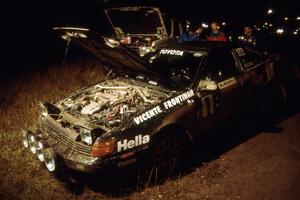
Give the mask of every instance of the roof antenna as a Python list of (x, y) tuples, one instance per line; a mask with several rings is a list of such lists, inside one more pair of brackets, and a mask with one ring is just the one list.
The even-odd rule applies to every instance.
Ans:
[(62, 68), (65, 64), (66, 59), (69, 49), (69, 45), (71, 41), (71, 38), (69, 37), (67, 37), (67, 42), (64, 55), (61, 65), (62, 65)]
[(108, 79), (113, 73), (111, 68), (110, 70), (107, 74), (105, 78), (106, 79)]

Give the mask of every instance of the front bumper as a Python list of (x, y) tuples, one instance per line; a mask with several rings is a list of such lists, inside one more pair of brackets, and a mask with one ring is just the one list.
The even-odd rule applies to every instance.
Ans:
[[(22, 131), (27, 133), (27, 138), (34, 136), (35, 143), (31, 142), (28, 146), (23, 143), (25, 147), (30, 147), (28, 148), (36, 147), (34, 146), (41, 142), (43, 147), (42, 151), (51, 148), (56, 156), (53, 156), (58, 158), (55, 162), (56, 168), (56, 171), (62, 163), (64, 165), (68, 168), (75, 169), (73, 170), (84, 172), (91, 172), (106, 168), (112, 168), (118, 165), (119, 157), (99, 158), (88, 155), (76, 150), (76, 149), (66, 145), (66, 144), (54, 137), (50, 137), (48, 133), (41, 130), (37, 130), (36, 132), (32, 132), (27, 130)], [(38, 154), (37, 150), (31, 153)], [(24, 141), (24, 136), (22, 138)]]
[[(62, 127), (54, 120), (50, 117), (41, 117), (38, 124), (38, 129), (34, 132), (27, 131), (30, 136), (34, 136), (34, 141), (29, 144), (39, 143), (43, 143), (39, 146), (42, 146), (44, 150), (50, 148), (53, 155), (52, 157), (57, 159), (57, 165), (56, 170), (60, 165), (61, 163), (67, 167), (78, 171), (85, 172), (91, 172), (106, 168), (116, 168), (121, 167), (135, 163), (137, 161), (137, 157), (141, 152), (145, 148), (137, 149), (133, 152), (129, 152), (124, 154), (119, 154), (115, 155), (113, 154), (108, 157), (100, 158), (102, 157), (95, 157), (91, 156), (92, 147), (76, 141), (77, 140), (72, 139), (72, 133), (70, 133), (70, 130)], [(23, 142), (24, 146), (31, 148), (31, 146), (24, 144), (24, 140)], [(37, 152), (44, 152), (41, 149)], [(44, 159), (45, 165), (46, 163), (46, 159)], [(46, 168), (50, 171), (48, 167)], [(53, 160), (51, 157), (51, 161)]]
[(54, 152), (58, 154), (58, 156), (62, 159), (64, 164), (69, 168), (73, 169), (77, 171), (86, 172), (93, 172), (101, 169), (112, 168), (115, 166), (116, 166), (115, 161), (110, 159), (106, 159), (100, 160), (99, 158), (83, 155), (76, 152), (73, 152), (67, 155), (65, 154), (62, 155), (61, 153), (54, 148)]

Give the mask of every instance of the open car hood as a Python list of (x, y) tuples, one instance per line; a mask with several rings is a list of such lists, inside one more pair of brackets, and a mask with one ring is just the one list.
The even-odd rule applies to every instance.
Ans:
[(147, 63), (144, 61), (137, 55), (131, 52), (128, 48), (116, 41), (102, 36), (101, 35), (86, 28), (64, 27), (54, 27), (53, 29), (64, 39), (68, 41), (74, 41), (82, 47), (87, 50), (95, 56), (104, 66), (114, 70), (115, 71), (124, 73), (124, 72), (140, 74), (147, 75), (151, 77), (155, 77), (159, 79), (159, 76), (155, 72), (151, 71)]
[(127, 34), (131, 35), (154, 36), (158, 36), (163, 37), (167, 36), (167, 33), (162, 16), (159, 8), (151, 7), (119, 7), (117, 8), (112, 8), (105, 10), (106, 15), (117, 37), (118, 36), (127, 35)]

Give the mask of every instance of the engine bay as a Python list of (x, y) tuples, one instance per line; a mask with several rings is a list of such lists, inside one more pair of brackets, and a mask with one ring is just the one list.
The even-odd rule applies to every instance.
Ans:
[(137, 112), (141, 111), (154, 104), (158, 103), (164, 99), (169, 97), (168, 91), (154, 89), (150, 87), (142, 85), (142, 86), (135, 84), (131, 84), (115, 79), (111, 79), (97, 84), (58, 103), (58, 107), (77, 117), (82, 117), (91, 123), (103, 126), (107, 129), (111, 129), (116, 126), (125, 121)]

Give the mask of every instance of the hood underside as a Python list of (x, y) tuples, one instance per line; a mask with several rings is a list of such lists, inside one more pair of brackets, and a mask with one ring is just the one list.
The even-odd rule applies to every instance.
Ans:
[(105, 10), (108, 19), (114, 31), (117, 36), (125, 35), (129, 34), (130, 35), (145, 35), (154, 36), (158, 35), (162, 37), (167, 36), (167, 32), (164, 23), (160, 10), (158, 8), (150, 7), (120, 7), (118, 8), (112, 8)]
[(123, 73), (124, 75), (124, 72), (129, 73), (142, 74), (159, 79), (159, 75), (151, 70), (149, 65), (137, 55), (129, 50), (128, 48), (116, 41), (108, 38), (106, 38), (101, 35), (86, 28), (70, 27), (54, 27), (53, 29), (64, 39), (69, 43), (73, 41), (88, 51), (97, 58), (104, 67), (112, 69), (116, 72)]

